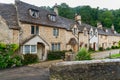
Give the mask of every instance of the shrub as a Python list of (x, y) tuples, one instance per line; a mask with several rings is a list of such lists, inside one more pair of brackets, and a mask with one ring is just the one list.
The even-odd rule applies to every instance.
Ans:
[(115, 49), (119, 49), (119, 46), (113, 46), (110, 48)]
[(67, 51), (49, 51), (48, 54), (47, 58), (48, 56), (48, 60), (54, 60), (61, 59), (65, 57), (65, 52)]
[(110, 50), (112, 48), (107, 47), (106, 50)]
[(38, 56), (36, 55), (38, 54), (27, 54), (23, 55), (24, 60), (23, 61), (24, 66), (25, 65), (33, 63), (37, 63), (39, 60)]
[(103, 51), (105, 49), (103, 47), (99, 47), (99, 51)]
[(120, 48), (120, 40), (118, 43), (118, 47)]
[(113, 49), (115, 49), (115, 46), (110, 47)]
[(95, 50), (93, 48), (89, 47), (89, 52), (94, 52)]
[(77, 54), (76, 56), (76, 60), (91, 60), (92, 59), (90, 53), (87, 53), (89, 52), (85, 49), (87, 48), (81, 48)]
[(18, 45), (16, 44), (8, 44), (0, 43), (0, 69), (14, 67), (15, 66), (19, 66), (23, 64), (21, 62), (22, 58), (17, 59), (16, 57), (18, 57), (18, 55), (14, 55), (14, 52), (18, 49)]

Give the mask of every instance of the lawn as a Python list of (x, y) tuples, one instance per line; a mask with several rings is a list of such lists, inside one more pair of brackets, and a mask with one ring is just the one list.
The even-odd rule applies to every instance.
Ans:
[(120, 54), (114, 54), (110, 56), (112, 57), (110, 58), (120, 58)]

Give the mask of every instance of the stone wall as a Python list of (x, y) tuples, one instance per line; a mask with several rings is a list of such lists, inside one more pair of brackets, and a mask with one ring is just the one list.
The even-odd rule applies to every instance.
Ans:
[(13, 30), (11, 28), (10, 30), (5, 20), (0, 16), (0, 42), (8, 43), (12, 43), (13, 39), (12, 40), (13, 36), (12, 33), (13, 35)]
[[(51, 50), (51, 43), (60, 43), (61, 45), (61, 50), (67, 50), (71, 49), (71, 46), (67, 46), (66, 44), (68, 43), (71, 38), (76, 38), (72, 33), (71, 31), (66, 31), (66, 29), (59, 28), (59, 36), (55, 37), (54, 35), (53, 37), (53, 27), (48, 26), (36, 25), (39, 26), (39, 34), (49, 45)], [(34, 24), (20, 23), (20, 28), (21, 26), (22, 32), (21, 41), (23, 41), (28, 38), (32, 35), (31, 32), (31, 25), (37, 26)]]
[(120, 59), (107, 59), (105, 60), (99, 60), (83, 61), (78, 61), (62, 62), (51, 65), (50, 70), (50, 80), (120, 80)]

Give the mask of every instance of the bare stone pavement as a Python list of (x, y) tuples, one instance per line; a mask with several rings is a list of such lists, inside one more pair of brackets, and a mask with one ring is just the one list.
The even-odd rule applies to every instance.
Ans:
[[(52, 61), (47, 61), (35, 64), (33, 64), (26, 66), (15, 68), (10, 69), (0, 70), (0, 80), (49, 80), (49, 66), (53, 63), (61, 62), (63, 60), (56, 60)], [(109, 53), (114, 54), (119, 53), (119, 49), (115, 50), (111, 50), (109, 51), (97, 52), (92, 54), (92, 58), (97, 59), (99, 59), (104, 58), (109, 56)]]
[(53, 61), (49, 61), (43, 62), (36, 64), (34, 64), (30, 65), (17, 68), (2, 70), (0, 70), (0, 80), (49, 80), (49, 68), (48, 67), (53, 63), (60, 62), (63, 60), (57, 60)]

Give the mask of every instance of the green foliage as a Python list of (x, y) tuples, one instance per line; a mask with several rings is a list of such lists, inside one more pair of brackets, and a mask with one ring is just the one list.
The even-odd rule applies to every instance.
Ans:
[(48, 56), (48, 60), (54, 60), (61, 59), (65, 57), (65, 52), (67, 51), (49, 51), (48, 54), (47, 58)]
[(87, 48), (81, 48), (76, 56), (76, 60), (91, 60), (92, 59), (90, 53), (87, 53), (89, 52), (85, 49)]
[(114, 49), (118, 49), (120, 47), (116, 46), (112, 46), (111, 48)]
[(95, 50), (92, 48), (90, 46), (88, 51), (90, 52), (94, 52)]
[[(89, 24), (93, 26), (97, 26), (97, 21), (100, 21), (103, 25), (104, 27), (111, 28), (111, 25), (114, 24), (115, 28), (117, 31), (118, 32), (120, 32), (119, 25), (120, 27), (120, 9), (116, 10), (110, 10), (103, 8), (105, 9), (99, 9), (99, 7), (95, 8), (91, 8), (90, 6), (78, 6), (73, 8), (66, 4), (67, 3), (62, 3), (62, 4), (58, 6), (59, 14), (60, 16), (70, 19), (74, 19), (74, 17), (75, 13), (76, 13), (80, 14), (82, 18), (82, 22)], [(52, 10), (51, 9), (50, 7), (48, 8), (46, 9), (48, 9)]]
[(110, 56), (112, 57), (110, 58), (120, 58), (120, 54), (114, 54)]
[[(14, 52), (18, 49), (18, 45), (14, 44), (8, 44), (0, 43), (0, 69), (13, 67), (16, 66), (21, 66), (22, 65), (21, 60), (22, 62), (22, 58), (18, 55), (14, 55)], [(18, 56), (19, 58), (20, 59), (17, 58)]]
[(99, 51), (103, 51), (105, 49), (103, 47), (99, 47)]
[(111, 50), (111, 48), (107, 47), (106, 50)]
[(24, 57), (23, 64), (25, 65), (33, 63), (37, 63), (39, 60), (38, 56), (35, 54), (26, 54), (22, 56)]
[(113, 49), (115, 49), (115, 46), (110, 47)]
[(120, 40), (118, 43), (118, 47), (120, 48)]

